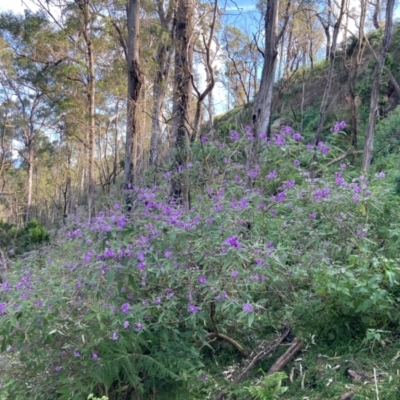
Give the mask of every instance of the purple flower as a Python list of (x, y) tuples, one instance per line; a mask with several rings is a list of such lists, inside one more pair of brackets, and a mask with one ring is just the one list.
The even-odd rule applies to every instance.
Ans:
[(240, 138), (240, 136), (238, 132), (234, 130), (232, 130), (228, 133), (230, 134), (230, 139), (233, 141), (238, 141)]
[(249, 313), (253, 312), (253, 308), (251, 304), (247, 302), (247, 304), (246, 302), (243, 306), (243, 310), (248, 313)]
[(343, 177), (339, 175), (337, 175), (335, 179), (335, 184), (337, 185), (341, 185), (345, 182)]
[(123, 326), (124, 329), (127, 329), (129, 326), (130, 325), (128, 321), (124, 321)]
[(325, 145), (321, 140), (318, 144), (318, 150), (324, 154), (325, 154), (329, 153), (330, 149), (329, 147)]
[(208, 142), (208, 138), (205, 136), (201, 136), (201, 139), (200, 139), (202, 143), (204, 143)]
[(123, 314), (127, 314), (128, 313), (130, 308), (130, 304), (128, 303), (123, 303), (125, 304), (121, 305), (121, 311)]
[(340, 163), (340, 168), (342, 169), (346, 169), (347, 165), (346, 163), (342, 163), (341, 165)]
[(293, 140), (298, 141), (303, 140), (303, 138), (301, 134), (297, 132), (292, 135)]
[(234, 248), (241, 248), (242, 246), (237, 236), (234, 236), (230, 237), (224, 241), (224, 244)]
[(356, 184), (353, 189), (354, 191), (354, 193), (359, 193), (361, 192), (361, 188), (360, 186)]
[(198, 280), (200, 282), (198, 283), (205, 284), (207, 282), (207, 278), (204, 276), (200, 276)]
[(326, 146), (324, 146), (321, 150), (322, 153), (324, 154), (328, 154), (330, 150), (330, 148)]
[(317, 215), (317, 214), (318, 213), (314, 212), (308, 215), (308, 219), (312, 220), (316, 219)]
[(233, 277), (237, 277), (239, 274), (240, 273), (236, 270), (235, 270), (231, 272), (231, 276)]
[(346, 122), (344, 121), (340, 121), (342, 122), (336, 122), (334, 126), (331, 129), (332, 132), (337, 132), (345, 128), (346, 126)]
[(284, 146), (286, 142), (283, 136), (279, 134), (274, 136), (274, 141), (276, 145), (280, 147)]
[(220, 295), (216, 296), (215, 299), (217, 301), (221, 301), (227, 298), (227, 294), (226, 291), (223, 291)]
[(358, 194), (354, 194), (353, 196), (353, 200), (354, 202), (358, 202), (359, 201), (359, 197)]
[(300, 165), (300, 161), (297, 159), (296, 158), (293, 162), (294, 166), (297, 167)]
[(115, 203), (113, 207), (114, 209), (115, 210), (119, 210), (121, 207), (119, 203)]
[(280, 131), (282, 135), (289, 135), (293, 132), (293, 128), (292, 128), (289, 126), (286, 126), (282, 127), (281, 131)]
[(378, 172), (380, 173), (376, 174), (376, 176), (378, 179), (382, 179), (385, 178), (385, 173), (383, 172)]
[(114, 331), (112, 336), (112, 340), (116, 341), (117, 339), (118, 341), (119, 336), (117, 332)]
[(308, 149), (306, 150), (313, 150), (314, 148), (315, 147), (311, 144), (307, 144), (306, 148)]
[(63, 368), (60, 366), (56, 366), (54, 370), (57, 372), (58, 372)]
[(329, 189), (317, 189), (314, 194), (314, 197), (316, 201), (319, 201), (323, 199), (328, 197), (329, 193)]
[(199, 309), (196, 305), (192, 304), (191, 303), (188, 307), (188, 311), (191, 313), (196, 313), (200, 310)]
[(154, 300), (154, 304), (155, 304), (157, 305), (161, 303), (161, 299), (162, 298), (158, 297)]
[(171, 252), (167, 250), (167, 251), (164, 252), (164, 255), (167, 259), (171, 257), (172, 253)]
[(278, 171), (274, 170), (273, 171), (266, 175), (266, 179), (270, 179), (269, 180), (273, 179), (277, 177), (277, 172)]
[(275, 196), (271, 196), (271, 200), (273, 201), (280, 202), (284, 202), (286, 199), (286, 193), (284, 192), (280, 192)]
[(99, 357), (97, 353), (93, 352), (92, 351), (92, 355), (91, 359), (93, 360), (97, 360)]
[(138, 332), (142, 330), (143, 326), (144, 325), (140, 322), (136, 323), (138, 324), (133, 325), (133, 330), (136, 332)]
[(200, 376), (200, 378), (199, 379), (204, 382), (205, 381), (209, 380), (208, 379), (208, 376), (204, 374), (205, 375)]
[(295, 180), (290, 180), (285, 182), (282, 184), (286, 187), (291, 187), (295, 185)]
[(73, 355), (75, 355), (73, 356), (77, 358), (80, 357), (80, 353), (78, 351), (74, 351)]
[(253, 179), (257, 178), (258, 174), (258, 170), (254, 169), (252, 169), (248, 171), (248, 178), (249, 176), (252, 180)]
[(5, 314), (8, 304), (7, 302), (3, 302), (1, 303), (0, 304), (0, 315), (1, 315)]
[(2, 289), (4, 292), (8, 292), (12, 289), (11, 288), (8, 282), (6, 280), (2, 285)]

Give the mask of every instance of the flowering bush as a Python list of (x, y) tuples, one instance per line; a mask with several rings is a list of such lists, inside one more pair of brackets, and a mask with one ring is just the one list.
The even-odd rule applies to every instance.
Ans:
[[(39, 270), (33, 262), (21, 264), (19, 274), (10, 275), (1, 287), (0, 330), (3, 351), (18, 361), (18, 380), (7, 388), (11, 397), (42, 398), (43, 393), (58, 393), (61, 399), (85, 399), (88, 393), (118, 398), (120, 385), (145, 396), (168, 386), (173, 382), (195, 398), (202, 385), (207, 385), (207, 362), (202, 349), (214, 346), (209, 339), (218, 332), (233, 338), (239, 351), (251, 340), (263, 340), (262, 332), (285, 321), (299, 331), (311, 331), (327, 338), (334, 338), (345, 332), (349, 335), (364, 335), (367, 329), (398, 322), (397, 302), (399, 269), (392, 253), (388, 253), (398, 234), (394, 219), (389, 219), (382, 205), (390, 194), (383, 172), (369, 179), (343, 163), (332, 171), (322, 169), (318, 178), (310, 179), (308, 171), (315, 152), (321, 161), (335, 152), (322, 142), (315, 147), (304, 144), (300, 134), (287, 127), (271, 139), (262, 135), (259, 163), (248, 171), (245, 166), (246, 147), (255, 139), (247, 128), (243, 135), (232, 131), (228, 143), (202, 142), (203, 159), (191, 162), (185, 167), (191, 177), (191, 210), (180, 208), (168, 200), (168, 184), (133, 189), (133, 210), (127, 216), (118, 204), (96, 216), (90, 224), (75, 218), (71, 219), (69, 229), (54, 249), (50, 249), (45, 267)], [(254, 187), (249, 191), (244, 183), (249, 176)], [(172, 176), (170, 172), (162, 179), (167, 183)]]

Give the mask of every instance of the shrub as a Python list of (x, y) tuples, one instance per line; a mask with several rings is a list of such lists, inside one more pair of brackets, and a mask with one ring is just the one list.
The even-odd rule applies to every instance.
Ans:
[(13, 254), (20, 254), (24, 252), (29, 251), (40, 245), (49, 241), (50, 239), (50, 235), (44, 227), (36, 220), (30, 220), (24, 227), (18, 228), (10, 224), (0, 221), (0, 246)]
[[(302, 136), (286, 126), (282, 132), (271, 139), (262, 136), (259, 164), (247, 170), (244, 155), (254, 138), (250, 129), (232, 133), (228, 143), (204, 143), (205, 162), (192, 162), (182, 168), (202, 183), (191, 187), (192, 209), (187, 210), (170, 201), (168, 183), (173, 173), (164, 174), (165, 185), (133, 188), (135, 201), (132, 213), (125, 215), (118, 203), (112, 210), (99, 213), (90, 224), (75, 218), (70, 220), (69, 231), (41, 269), (25, 260), (2, 286), (0, 309), (0, 333), (3, 351), (7, 349), (19, 363), (18, 378), (7, 388), (13, 397), (49, 399), (85, 399), (89, 393), (116, 399), (126, 396), (126, 391), (147, 399), (155, 393), (170, 393), (175, 390), (194, 400), (210, 384), (207, 378), (209, 364), (204, 349), (213, 349), (215, 338), (229, 338), (225, 343), (240, 354), (247, 354), (247, 344), (261, 342), (265, 332), (284, 322), (291, 325), (299, 335), (310, 330), (326, 340), (365, 336), (369, 330), (398, 324), (399, 266), (394, 254), (386, 251), (395, 246), (398, 234), (398, 205), (394, 203), (391, 217), (386, 216), (383, 206), (391, 189), (382, 171), (374, 177), (365, 177), (346, 164), (331, 170), (322, 167), (325, 161), (335, 156), (335, 149), (321, 142), (316, 149), (303, 143)], [(311, 180), (308, 171), (315, 154), (321, 165), (321, 177)], [(246, 189), (249, 178), (254, 188)]]

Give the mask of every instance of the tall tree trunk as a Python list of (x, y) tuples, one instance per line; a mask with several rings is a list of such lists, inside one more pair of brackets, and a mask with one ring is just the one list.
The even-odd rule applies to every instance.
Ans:
[[(360, 9), (359, 26), (358, 45), (358, 49), (355, 49), (355, 57), (356, 57), (354, 65), (351, 62), (349, 67), (346, 66), (346, 59), (344, 64), (348, 74), (348, 85), (350, 97), (351, 107), (351, 144), (354, 149), (357, 149), (358, 125), (358, 114), (356, 100), (356, 85), (358, 74), (359, 68), (362, 62), (363, 58), (366, 41), (364, 38), (364, 29), (366, 14), (367, 0), (360, 0)], [(354, 58), (354, 55), (350, 56)]]
[(90, 4), (91, 0), (74, 0), (82, 12), (82, 25), (81, 30), (86, 46), (86, 59), (87, 81), (86, 86), (87, 92), (88, 128), (87, 134), (88, 160), (87, 176), (88, 202), (88, 217), (90, 221), (95, 212), (95, 168), (94, 160), (95, 150), (95, 67), (93, 43), (91, 36), (91, 30), (92, 16), (90, 10)]
[[(124, 173), (125, 189), (128, 190), (133, 187), (135, 180), (135, 175), (137, 174), (136, 167), (138, 159), (141, 155), (141, 150), (139, 147), (140, 141), (138, 137), (140, 132), (139, 117), (139, 109), (138, 104), (140, 97), (140, 92), (143, 81), (143, 77), (140, 69), (139, 46), (139, 28), (140, 0), (129, 0), (127, 7), (128, 35), (128, 85), (127, 108), (127, 122), (126, 137), (125, 160), (125, 168)], [(126, 191), (126, 203), (129, 211), (131, 207), (131, 198)]]
[(28, 176), (27, 195), (27, 199), (25, 217), (25, 225), (29, 222), (31, 218), (32, 206), (33, 182), (34, 162), (34, 153), (33, 144), (31, 140), (30, 141), (28, 148), (28, 153), (27, 160), (28, 168), (27, 172)]
[(152, 126), (151, 132), (150, 155), (150, 165), (156, 165), (158, 158), (158, 154), (162, 128), (161, 120), (164, 100), (170, 67), (170, 60), (172, 52), (171, 45), (169, 44), (160, 44), (158, 49), (156, 58), (159, 69), (156, 74), (153, 90), (153, 103)]
[(150, 164), (154, 166), (157, 162), (159, 154), (159, 148), (162, 130), (161, 119), (164, 100), (169, 74), (173, 49), (174, 31), (173, 26), (170, 25), (175, 12), (176, 4), (176, 0), (170, 0), (167, 13), (165, 13), (163, 6), (163, 0), (158, 0), (158, 12), (163, 30), (169, 34), (168, 42), (165, 42), (166, 39), (162, 38), (157, 50), (156, 61), (158, 68), (154, 82), (153, 93), (153, 110), (150, 149)]
[(118, 117), (119, 113), (118, 109), (119, 105), (119, 103), (117, 103), (117, 107), (115, 121), (115, 126), (114, 147), (114, 152), (113, 167), (113, 171), (112, 175), (113, 177), (112, 182), (115, 186), (116, 180), (119, 167), (119, 142)]
[(386, 55), (388, 51), (391, 40), (393, 28), (393, 13), (395, 0), (388, 0), (386, 8), (386, 22), (384, 35), (377, 64), (374, 73), (373, 86), (372, 86), (370, 106), (369, 120), (365, 136), (365, 141), (362, 165), (362, 170), (365, 174), (368, 172), (371, 162), (373, 154), (373, 149), (376, 121), (378, 109), (378, 105), (381, 77)]
[(252, 121), (254, 134), (265, 133), (269, 134), (270, 127), (272, 100), (272, 94), (275, 75), (275, 69), (278, 52), (277, 50), (278, 24), (278, 18), (279, 0), (269, 0), (267, 6), (265, 17), (265, 40), (264, 61), (259, 91), (254, 102), (252, 114)]
[(173, 104), (173, 122), (172, 133), (175, 144), (175, 163), (176, 175), (172, 181), (171, 196), (178, 202), (188, 208), (189, 206), (189, 191), (187, 174), (185, 168), (187, 162), (189, 139), (191, 133), (190, 120), (191, 93), (192, 89), (191, 76), (193, 53), (194, 6), (194, 0), (178, 0), (177, 11), (174, 23), (176, 31), (175, 36), (176, 47), (175, 52), (174, 91)]
[(341, 0), (339, 15), (334, 26), (331, 48), (330, 47), (329, 61), (328, 74), (326, 82), (323, 96), (320, 107), (319, 117), (319, 121), (315, 138), (314, 143), (315, 141), (316, 146), (320, 140), (322, 132), (326, 117), (326, 113), (331, 86), (332, 84), (334, 68), (336, 56), (336, 50), (337, 40), (340, 30), (342, 19), (346, 8), (347, 0)]
[(87, 50), (89, 73), (88, 91), (89, 113), (89, 147), (88, 184), (88, 197), (89, 221), (94, 216), (95, 212), (96, 183), (95, 180), (95, 166), (94, 162), (95, 152), (95, 79), (94, 60), (93, 45), (90, 37), (87, 43)]
[[(279, 0), (268, 0), (265, 18), (265, 39), (264, 60), (259, 91), (254, 100), (252, 112), (252, 125), (254, 140), (247, 156), (247, 168), (250, 169), (257, 161), (259, 140), (258, 135), (262, 133), (270, 134), (270, 126), (272, 110), (273, 91), (273, 87), (275, 76), (275, 70), (278, 52), (277, 49), (278, 39), (278, 18)], [(252, 187), (252, 180), (248, 176), (247, 185), (248, 189)]]
[[(247, 168), (249, 169), (257, 163), (259, 140), (259, 134), (264, 133), (270, 136), (270, 128), (272, 111), (273, 91), (273, 87), (275, 79), (275, 72), (278, 53), (277, 48), (279, 42), (282, 38), (285, 32), (289, 19), (289, 11), (291, 4), (291, 0), (287, 0), (285, 13), (282, 27), (278, 34), (278, 22), (279, 0), (268, 0), (265, 18), (265, 39), (264, 60), (259, 91), (255, 98), (252, 111), (252, 128), (254, 140), (247, 156)], [(252, 188), (252, 181), (250, 176), (247, 181), (247, 187)]]

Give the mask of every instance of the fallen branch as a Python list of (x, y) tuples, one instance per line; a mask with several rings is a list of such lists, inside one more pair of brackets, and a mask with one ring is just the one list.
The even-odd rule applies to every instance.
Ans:
[(350, 391), (345, 393), (340, 397), (340, 399), (338, 400), (350, 400), (353, 396), (354, 398), (355, 393), (356, 392)]
[(349, 156), (354, 155), (360, 155), (364, 153), (364, 151), (362, 150), (349, 150), (341, 155), (335, 159), (329, 162), (326, 166), (329, 166), (334, 164), (340, 161)]
[[(280, 344), (286, 339), (290, 332), (290, 328), (285, 328), (282, 332), (280, 336), (269, 346), (258, 353), (252, 358), (250, 362), (233, 380), (230, 386), (239, 382), (245, 377), (250, 370), (254, 368), (257, 362), (263, 359), (268, 356), (275, 351)], [(213, 400), (221, 400), (226, 393), (226, 389), (223, 389)]]
[(302, 345), (301, 341), (296, 338), (295, 338), (292, 344), (288, 350), (280, 357), (276, 361), (271, 367), (268, 372), (267, 374), (269, 375), (282, 370), (297, 352), (301, 349)]
[(245, 356), (248, 356), (248, 353), (246, 351), (240, 344), (230, 337), (224, 334), (220, 333), (210, 333), (205, 336), (205, 337), (207, 340), (211, 340), (217, 338), (223, 339), (231, 344), (241, 353)]
[[(357, 155), (361, 155), (365, 152), (362, 150), (355, 150), (351, 149), (342, 154), (333, 160), (332, 160), (326, 164), (327, 167), (332, 165), (348, 157), (349, 156)], [(320, 169), (315, 172), (315, 176), (316, 176), (322, 173), (322, 170)]]

